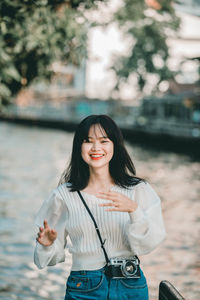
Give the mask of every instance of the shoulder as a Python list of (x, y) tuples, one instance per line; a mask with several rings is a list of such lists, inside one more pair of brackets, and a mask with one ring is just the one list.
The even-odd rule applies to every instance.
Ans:
[(155, 193), (154, 189), (150, 183), (145, 180), (142, 181), (138, 183), (138, 184), (134, 186), (134, 189), (138, 191), (148, 192), (153, 193), (151, 192)]
[(54, 189), (56, 190), (54, 191), (59, 192), (63, 190), (70, 191), (70, 189), (72, 185), (72, 184), (68, 182), (64, 182), (66, 183), (63, 183), (57, 186), (58, 187)]
[(64, 183), (58, 186), (54, 191), (57, 195), (61, 197), (64, 201), (68, 200), (74, 197), (75, 192), (71, 192), (71, 190), (70, 190), (72, 186), (72, 184), (68, 182)]
[(144, 180), (138, 180), (135, 182), (130, 186), (126, 188), (118, 187), (118, 191), (126, 195), (130, 198), (138, 202), (148, 204), (153, 203), (161, 201), (159, 197), (152, 186), (148, 181)]
[(160, 203), (160, 199), (158, 195), (154, 189), (151, 184), (146, 181), (144, 181), (135, 186), (134, 195), (134, 199), (144, 207), (148, 207), (152, 205), (159, 205)]
[(131, 184), (129, 186), (125, 187), (118, 187), (122, 190), (126, 191), (130, 193), (134, 193), (137, 190), (143, 190), (148, 189), (150, 185), (147, 181), (143, 179), (135, 178), (133, 176)]

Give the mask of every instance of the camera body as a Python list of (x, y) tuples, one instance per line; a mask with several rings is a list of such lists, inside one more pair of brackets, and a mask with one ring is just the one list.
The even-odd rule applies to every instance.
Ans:
[(111, 258), (107, 266), (106, 265), (105, 273), (108, 277), (113, 278), (119, 278), (117, 279), (124, 278), (139, 278), (141, 277), (140, 272), (139, 263), (139, 259), (135, 256), (127, 258), (121, 257), (117, 257)]

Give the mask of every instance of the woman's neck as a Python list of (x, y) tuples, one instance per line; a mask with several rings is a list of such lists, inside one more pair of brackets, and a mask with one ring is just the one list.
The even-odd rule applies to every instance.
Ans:
[(106, 192), (110, 190), (111, 186), (115, 185), (114, 184), (114, 182), (108, 170), (106, 173), (105, 170), (91, 170), (88, 184), (84, 191), (88, 191), (91, 193), (97, 193), (101, 191), (105, 191)]

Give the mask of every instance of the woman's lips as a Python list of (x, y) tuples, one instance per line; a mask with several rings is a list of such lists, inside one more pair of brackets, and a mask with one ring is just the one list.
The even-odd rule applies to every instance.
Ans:
[(101, 158), (105, 155), (101, 155), (93, 154), (95, 155), (90, 155), (91, 159), (96, 160), (102, 159)]

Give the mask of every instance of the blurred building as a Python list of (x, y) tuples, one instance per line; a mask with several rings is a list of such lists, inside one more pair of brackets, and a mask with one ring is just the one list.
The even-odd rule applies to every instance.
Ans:
[(191, 15), (198, 16), (199, 18), (200, 14), (200, 0), (182, 0), (180, 1), (176, 1), (176, 2), (175, 6), (178, 11), (181, 11)]
[(172, 57), (171, 62), (171, 67), (176, 71), (181, 71), (181, 73), (176, 77), (176, 81), (181, 84), (188, 85), (188, 89), (190, 84), (195, 84), (195, 82), (199, 81), (199, 67), (200, 47), (200, 0), (186, 0), (182, 1), (176, 1), (176, 4), (174, 4), (177, 14), (181, 20), (181, 26), (177, 38), (168, 38), (168, 44), (170, 48), (170, 53)]
[(38, 105), (42, 104), (46, 102), (50, 102), (54, 104), (54, 105), (58, 105), (69, 100), (79, 98), (85, 96), (85, 90), (86, 82), (85, 84), (86, 72), (86, 68), (85, 61), (83, 61), (82, 65), (78, 68), (72, 65), (66, 65), (56, 62), (52, 65), (52, 69), (54, 74), (50, 82), (41, 81), (37, 81), (34, 83), (27, 89), (22, 90), (18, 95), (16, 99), (17, 106), (18, 105), (24, 106), (29, 105)]

